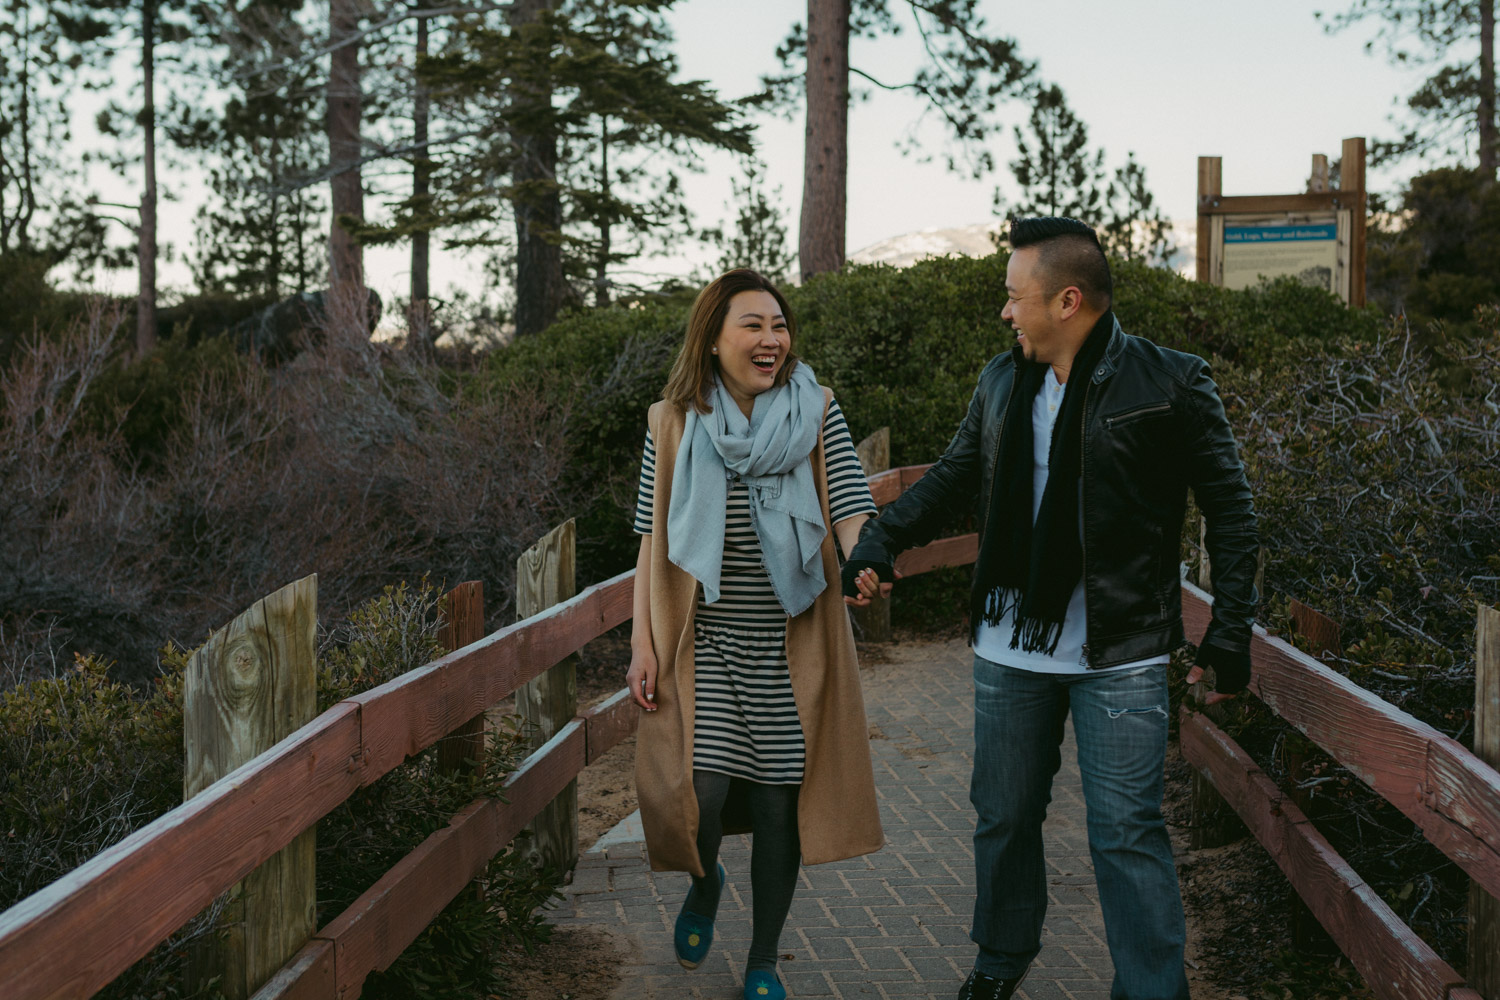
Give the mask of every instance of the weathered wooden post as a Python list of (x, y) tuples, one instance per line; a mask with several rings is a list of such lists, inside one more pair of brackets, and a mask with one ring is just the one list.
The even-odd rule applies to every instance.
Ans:
[[(185, 801), (311, 721), (316, 713), (316, 621), (317, 578), (313, 574), (263, 598), (216, 633), (190, 659), (185, 672), (184, 717), (185, 766), (184, 795)], [(315, 928), (314, 828), (309, 828), (231, 890), (215, 935), (199, 941), (187, 959), (189, 983), (196, 988), (219, 976), (217, 987), (228, 1000), (248, 998), (305, 943)]]
[[(468, 581), (459, 584), (444, 597), (444, 622), (439, 634), (439, 640), (447, 650), (454, 651), (472, 643), (485, 636), (483, 584), (479, 581)], [(438, 761), (440, 770), (451, 773), (474, 766), (482, 770), (485, 750), (485, 714), (481, 713), (451, 733), (439, 744)]]
[[(890, 599), (876, 596), (868, 607), (850, 609), (860, 638), (871, 641), (888, 641), (891, 637), (891, 622)], [(890, 430), (888, 426), (879, 429), (856, 445), (856, 452), (866, 477), (889, 470), (890, 466)]]
[[(1220, 795), (1210, 779), (1194, 768), (1191, 773), (1190, 798), (1191, 819), (1189, 837), (1189, 849), (1196, 850), (1218, 847), (1233, 842), (1244, 835), (1245, 829), (1233, 809)], [(1204, 700), (1213, 687), (1211, 673), (1206, 673), (1204, 679), (1190, 688), (1190, 696), (1209, 719), (1222, 728), (1229, 719), (1232, 702), (1206, 706)], [(1211, 567), (1206, 547), (1206, 522), (1199, 516), (1199, 544), (1200, 550), (1197, 584), (1203, 591), (1211, 593)]]
[[(576, 523), (570, 519), (537, 542), (517, 559), (516, 600), (518, 620), (529, 617), (575, 596)], [(516, 691), (516, 713), (536, 727), (532, 739), (533, 749), (541, 746), (577, 714), (576, 658), (570, 656)], [(578, 860), (577, 783), (575, 779), (537, 815), (529, 829), (533, 834), (529, 853), (541, 864), (564, 872), (573, 868)]]
[[(1477, 606), (1476, 639), (1476, 676), (1474, 753), (1492, 767), (1500, 768), (1500, 610), (1481, 604)], [(1477, 885), (1471, 885), (1469, 903), (1468, 982), (1486, 998), (1500, 1000), (1500, 901)]]
[[(1318, 746), (1303, 734), (1293, 732), (1284, 744), (1289, 797), (1313, 824), (1326, 813), (1325, 799), (1317, 795), (1315, 788), (1307, 785), (1314, 777), (1309, 759), (1318, 753)], [(1294, 631), (1306, 640), (1313, 655), (1321, 660), (1324, 653), (1342, 656), (1341, 626), (1331, 618), (1294, 598), (1289, 602)], [(1293, 949), (1305, 955), (1329, 956), (1338, 953), (1337, 946), (1300, 895), (1292, 894), (1290, 901), (1289, 923)]]

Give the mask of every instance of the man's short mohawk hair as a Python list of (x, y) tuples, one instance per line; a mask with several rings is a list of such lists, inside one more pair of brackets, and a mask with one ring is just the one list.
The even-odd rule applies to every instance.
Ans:
[(1081, 221), (1066, 217), (1028, 217), (1011, 219), (1008, 240), (1013, 250), (1061, 236), (1084, 236), (1099, 246), (1097, 234), (1093, 228)]
[(1010, 224), (1009, 241), (1014, 252), (1035, 245), (1038, 258), (1038, 268), (1045, 292), (1051, 297), (1070, 284), (1078, 287), (1090, 307), (1102, 311), (1112, 307), (1113, 281), (1108, 261), (1094, 229), (1081, 221), (1065, 217), (1014, 218)]

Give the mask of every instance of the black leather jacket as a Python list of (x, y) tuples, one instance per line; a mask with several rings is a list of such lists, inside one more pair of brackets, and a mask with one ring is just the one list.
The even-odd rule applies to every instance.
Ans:
[[(1093, 669), (1163, 654), (1184, 644), (1179, 580), (1180, 536), (1189, 486), (1204, 514), (1214, 593), (1213, 618), (1205, 643), (1240, 652), (1247, 650), (1256, 602), (1257, 530), (1251, 494), (1217, 390), (1204, 360), (1125, 334), (1115, 321), (1103, 359), (1095, 371), (1073, 373), (1090, 379), (1085, 398), (1081, 507), (1087, 628), (1085, 656)], [(1018, 349), (993, 358), (981, 373), (966, 416), (942, 457), (920, 480), (865, 527), (851, 558), (891, 564), (902, 550), (929, 543), (955, 515), (977, 509), (981, 539), (986, 529), (1001, 436), (1017, 366), (1026, 363)]]

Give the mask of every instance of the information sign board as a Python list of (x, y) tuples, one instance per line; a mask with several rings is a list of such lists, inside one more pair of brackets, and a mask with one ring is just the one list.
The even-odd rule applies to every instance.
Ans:
[(1256, 286), (1263, 277), (1290, 276), (1301, 282), (1336, 294), (1340, 291), (1335, 279), (1339, 268), (1337, 219), (1314, 224), (1282, 224), (1236, 225), (1230, 220), (1225, 220), (1222, 281), (1224, 287), (1238, 289)]
[(1335, 294), (1354, 308), (1365, 305), (1365, 232), (1366, 226), (1365, 139), (1344, 139), (1337, 171), (1337, 187), (1330, 184), (1330, 164), (1326, 156), (1316, 153), (1306, 192), (1296, 194), (1224, 196), (1222, 184), (1222, 160), (1218, 157), (1198, 157), (1198, 228), (1196, 272), (1198, 280), (1234, 289), (1253, 287), (1265, 279), (1289, 277)]

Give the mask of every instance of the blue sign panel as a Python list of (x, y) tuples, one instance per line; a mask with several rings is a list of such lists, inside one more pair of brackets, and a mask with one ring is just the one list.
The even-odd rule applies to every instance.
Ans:
[(1261, 244), (1318, 241), (1334, 241), (1337, 237), (1337, 223), (1306, 225), (1226, 226), (1224, 230), (1224, 243), (1229, 244)]

